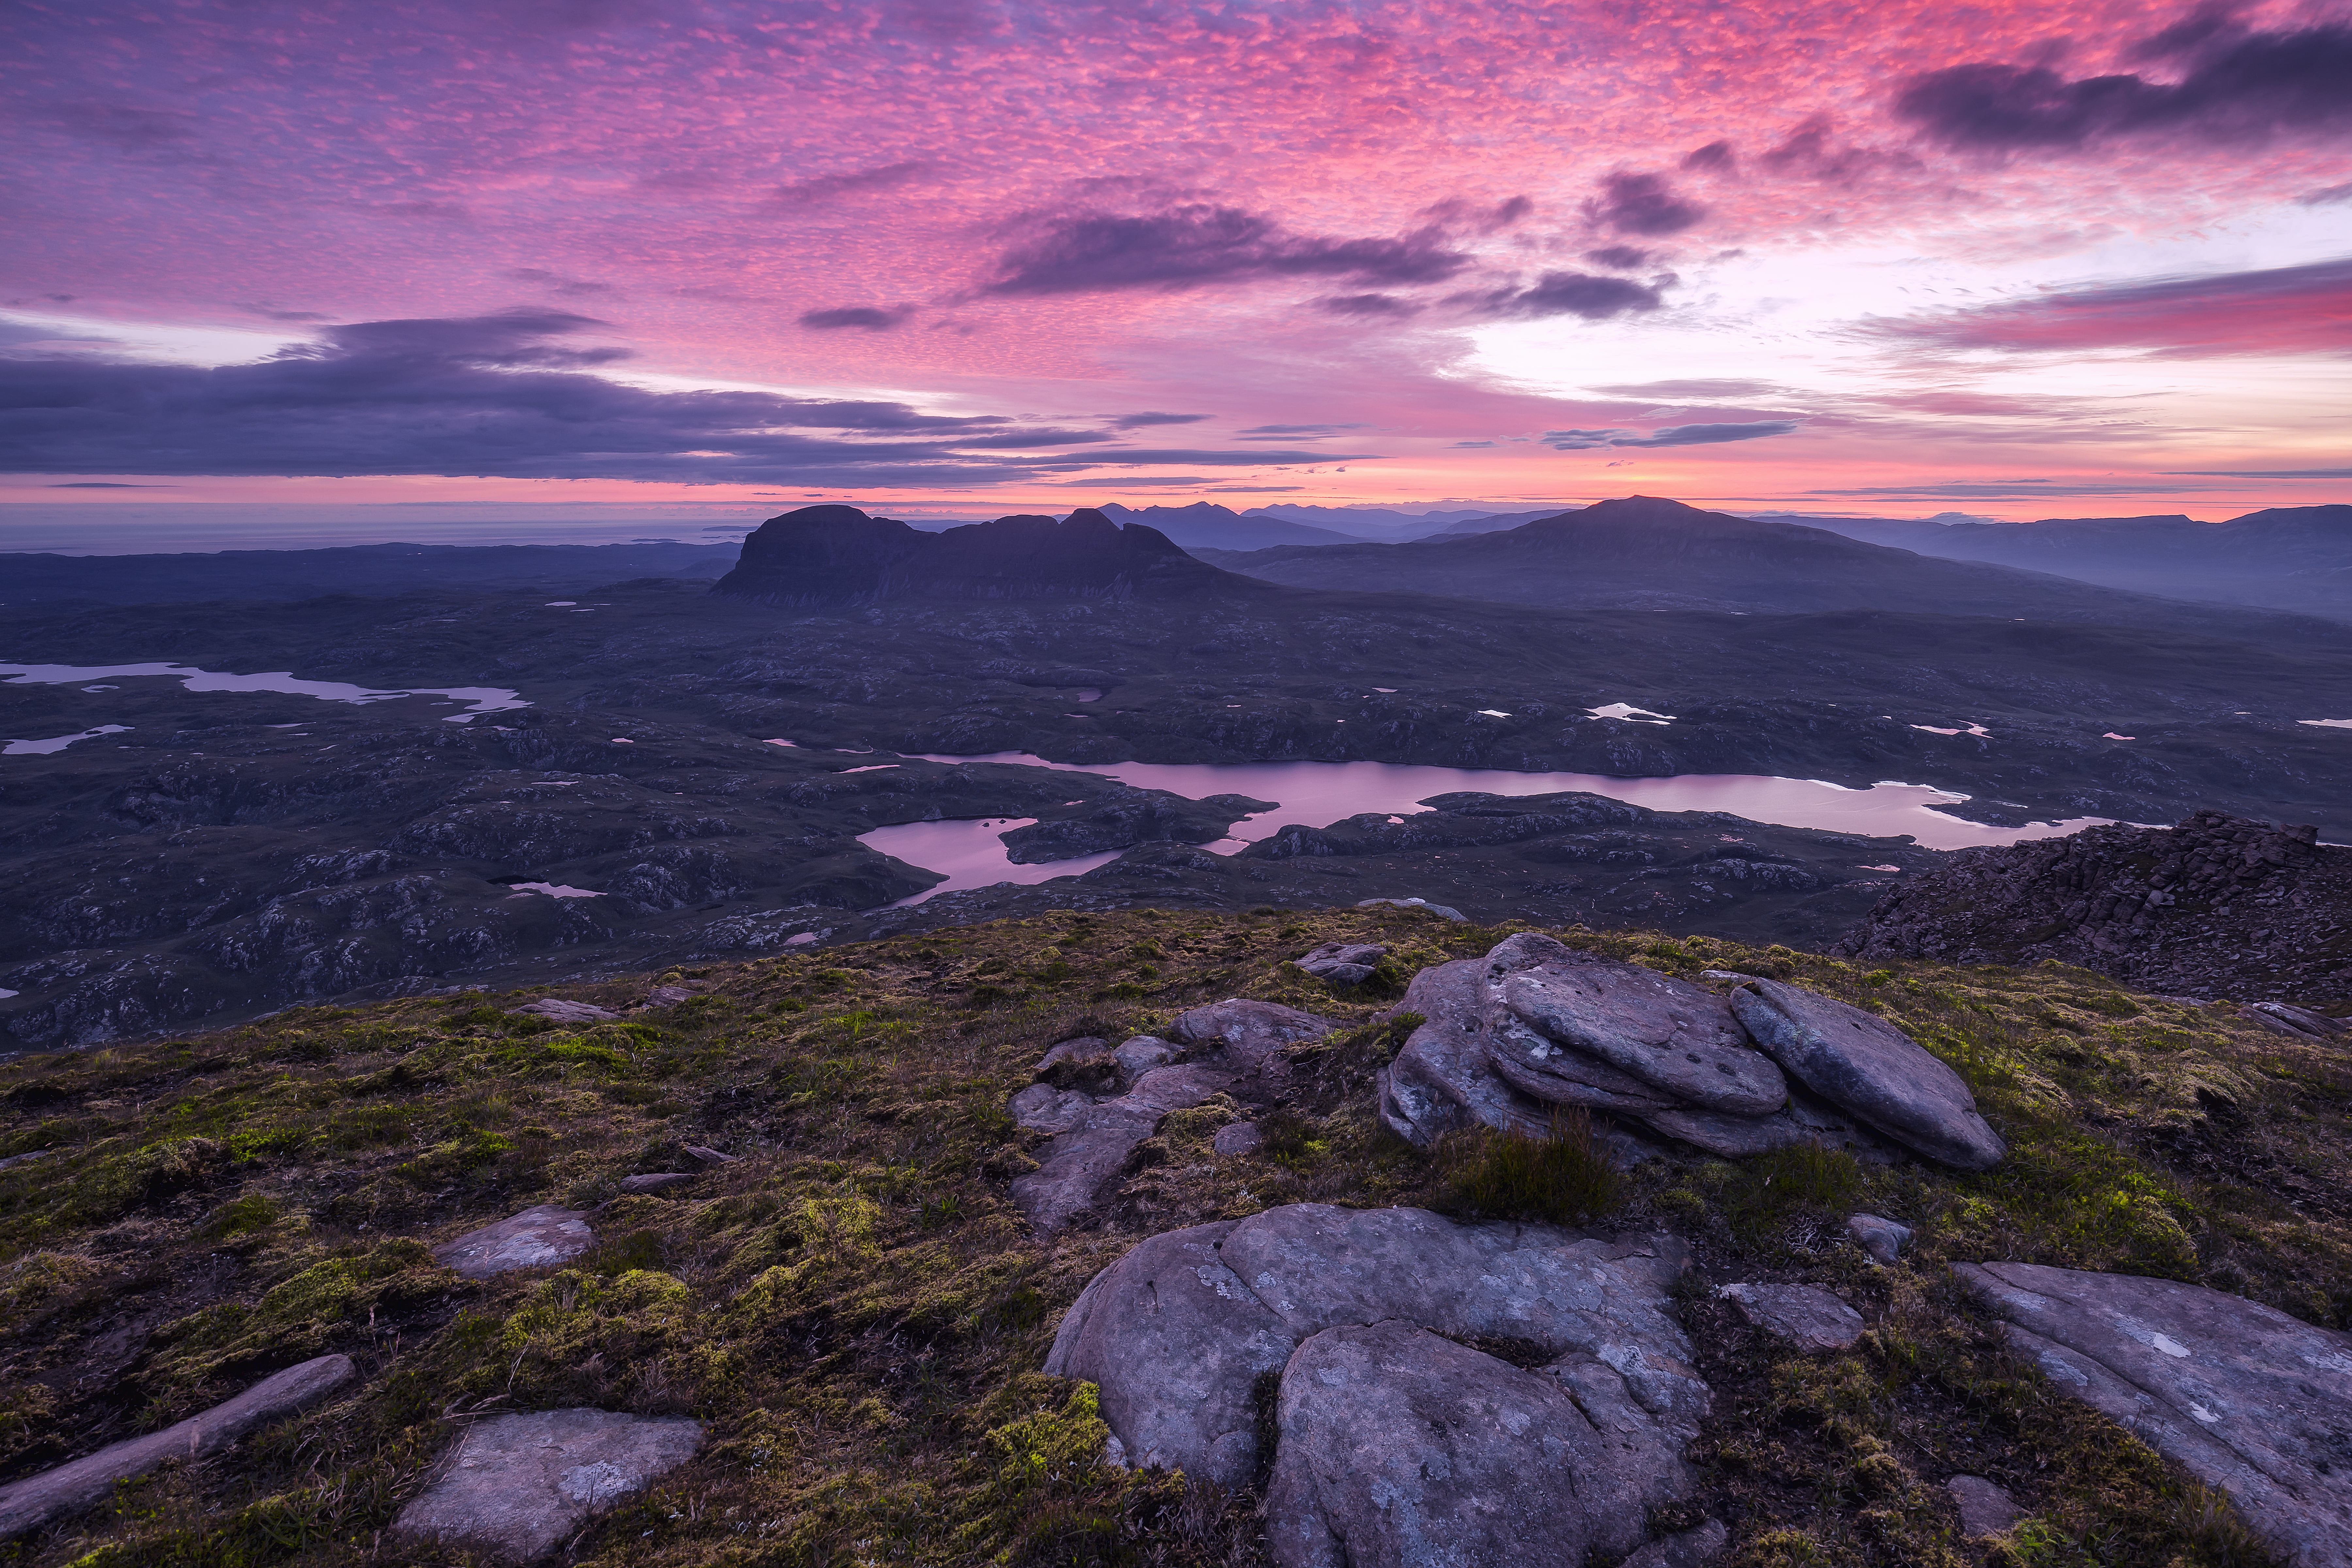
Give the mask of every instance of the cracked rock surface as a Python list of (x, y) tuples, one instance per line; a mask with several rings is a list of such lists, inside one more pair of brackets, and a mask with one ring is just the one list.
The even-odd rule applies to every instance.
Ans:
[[(1538, 1561), (1578, 1562), (1589, 1545), (1620, 1556), (1643, 1544), (1646, 1510), (1687, 1496), (1696, 1481), (1681, 1453), (1707, 1409), (1708, 1390), (1689, 1364), (1689, 1343), (1665, 1308), (1685, 1254), (1670, 1237), (1598, 1239), (1538, 1225), (1464, 1226), (1419, 1209), (1348, 1210), (1311, 1203), (1151, 1237), (1097, 1276), (1064, 1318), (1045, 1370), (1097, 1384), (1104, 1417), (1134, 1463), (1176, 1468), (1230, 1486), (1248, 1485), (1261, 1460), (1256, 1390), (1261, 1377), (1278, 1373), (1277, 1438), (1266, 1516), (1276, 1561), (1290, 1568), (1400, 1563), (1495, 1563), (1512, 1531)], [(1458, 1341), (1515, 1348), (1509, 1362)]]
[(1101, 1074), (1124, 1092), (1104, 1096), (1041, 1080), (1014, 1094), (1007, 1105), (1018, 1125), (1054, 1135), (1039, 1152), (1039, 1166), (1012, 1183), (1012, 1197), (1038, 1234), (1061, 1231), (1093, 1206), (1097, 1197), (1170, 1111), (1198, 1106), (1221, 1092), (1250, 1091), (1287, 1045), (1319, 1038), (1339, 1026), (1331, 1020), (1269, 1003), (1230, 998), (1180, 1015), (1171, 1029), (1175, 1040), (1137, 1036), (1113, 1050), (1100, 1038), (1060, 1042), (1039, 1062), (1039, 1072)]

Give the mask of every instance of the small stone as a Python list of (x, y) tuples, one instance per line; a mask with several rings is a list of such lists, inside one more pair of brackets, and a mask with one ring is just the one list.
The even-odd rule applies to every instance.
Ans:
[(655, 988), (649, 993), (646, 1005), (653, 1007), (663, 1007), (675, 1005), (693, 997), (698, 993), (677, 985), (662, 985)]
[(543, 998), (512, 1009), (515, 1014), (538, 1016), (565, 1023), (587, 1023), (617, 1020), (621, 1015), (593, 1005), (559, 998)]
[(110, 1445), (79, 1459), (0, 1488), (0, 1540), (7, 1540), (84, 1511), (113, 1497), (119, 1483), (143, 1476), (170, 1459), (194, 1459), (224, 1449), (253, 1428), (313, 1405), (352, 1379), (355, 1368), (348, 1356), (332, 1353), (274, 1373), (222, 1405), (162, 1430)]
[(1217, 1154), (1227, 1156), (1244, 1155), (1255, 1152), (1263, 1145), (1263, 1134), (1256, 1123), (1245, 1121), (1231, 1124), (1219, 1130), (1213, 1139), (1213, 1148)]
[(0, 1159), (0, 1170), (4, 1170), (39, 1160), (47, 1156), (53, 1151), (44, 1150), (36, 1150)]
[(1456, 922), (1466, 922), (1467, 917), (1456, 909), (1433, 903), (1422, 898), (1376, 898), (1359, 901), (1354, 907), (1360, 909), (1386, 906), (1420, 910)]
[(1911, 1228), (1882, 1216), (1858, 1212), (1847, 1221), (1848, 1232), (1879, 1265), (1893, 1265), (1913, 1238), (1914, 1233)]
[(1301, 970), (1332, 984), (1357, 985), (1370, 978), (1390, 950), (1381, 945), (1331, 942), (1314, 948), (1295, 962)]
[(1732, 1301), (1748, 1323), (1790, 1339), (1811, 1351), (1842, 1350), (1853, 1344), (1866, 1329), (1863, 1319), (1841, 1300), (1826, 1291), (1811, 1286), (1789, 1284), (1737, 1283), (1721, 1287), (1717, 1294)]
[(624, 1192), (634, 1193), (656, 1192), (696, 1180), (696, 1174), (685, 1173), (635, 1174), (624, 1177), (620, 1184)]
[(524, 1210), (509, 1218), (461, 1236), (431, 1250), (436, 1260), (467, 1279), (481, 1279), (514, 1270), (551, 1267), (567, 1262), (588, 1250), (595, 1239), (583, 1212), (552, 1205), (541, 1205)]
[(500, 1415), (480, 1422), (466, 1432), (427, 1488), (404, 1508), (393, 1526), (394, 1533), (528, 1563), (576, 1535), (583, 1525), (692, 1458), (704, 1441), (701, 1424), (686, 1418), (654, 1419), (593, 1409), (577, 1408)]
[[(1089, 1101), (1068, 1121), (1057, 1123), (1062, 1128), (1043, 1152), (1040, 1166), (1013, 1182), (1010, 1194), (1039, 1234), (1053, 1234), (1091, 1205), (1105, 1183), (1120, 1172), (1137, 1145), (1151, 1135), (1167, 1111), (1196, 1106), (1233, 1084), (1234, 1075), (1198, 1063), (1157, 1068), (1143, 1074), (1124, 1096), (1098, 1102)], [(1024, 1096), (1047, 1086), (1034, 1085)]]
[(730, 1163), (738, 1162), (741, 1156), (729, 1154), (706, 1146), (683, 1145), (683, 1152), (707, 1163)]
[(1959, 1510), (1963, 1538), (1974, 1540), (1997, 1536), (2011, 1529), (2025, 1514), (2007, 1489), (1985, 1479), (1970, 1476), (1955, 1476), (1946, 1484)]

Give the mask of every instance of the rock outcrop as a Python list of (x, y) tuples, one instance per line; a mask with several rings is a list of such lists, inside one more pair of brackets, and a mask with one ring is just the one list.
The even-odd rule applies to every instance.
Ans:
[(350, 1357), (332, 1353), (274, 1373), (224, 1404), (163, 1429), (110, 1446), (90, 1455), (0, 1489), (0, 1540), (9, 1539), (86, 1510), (109, 1499), (119, 1483), (143, 1476), (171, 1459), (195, 1459), (222, 1450), (257, 1426), (310, 1406), (349, 1383), (356, 1373)]
[[(1473, 1564), (1531, 1552), (1533, 1561), (1580, 1562), (1589, 1548), (1621, 1556), (1644, 1545), (1646, 1510), (1689, 1496), (1696, 1479), (1681, 1455), (1709, 1401), (1666, 1300), (1685, 1263), (1678, 1243), (1651, 1237), (1601, 1241), (1537, 1225), (1461, 1226), (1420, 1209), (1351, 1210), (1303, 1204), (1150, 1237), (1097, 1276), (1064, 1318), (1045, 1370), (1097, 1384), (1105, 1417), (1130, 1459), (1239, 1487), (1250, 1483), (1260, 1463), (1258, 1380), (1279, 1374), (1266, 1525), (1276, 1561), (1288, 1568), (1415, 1563)], [(1506, 1362), (1463, 1342), (1510, 1343), (1523, 1352)]]
[(2276, 826), (2209, 811), (2193, 814), (2168, 830), (2112, 824), (2062, 837), (1958, 851), (1887, 893), (1835, 951), (1861, 959), (1927, 959), (1949, 963), (2024, 965), (2049, 959), (2094, 970), (2143, 989), (2170, 994), (2328, 1004), (2352, 1001), (2352, 848), (2320, 845), (2313, 826)]
[(404, 1509), (392, 1528), (400, 1536), (527, 1563), (551, 1552), (588, 1522), (694, 1457), (705, 1438), (701, 1424), (685, 1418), (649, 1418), (594, 1409), (575, 1408), (493, 1416), (468, 1428), (424, 1490)]
[(1119, 525), (1097, 511), (1083, 508), (1059, 522), (1050, 516), (1018, 515), (930, 533), (842, 504), (799, 509), (767, 521), (745, 541), (739, 563), (711, 592), (789, 608), (855, 607), (898, 600), (1129, 599), (1181, 597), (1225, 587), (1245, 592), (1263, 589), (1186, 554), (1159, 531), (1140, 524)]
[(1231, 998), (1190, 1010), (1174, 1020), (1175, 1041), (1139, 1036), (1113, 1050), (1101, 1039), (1067, 1040), (1054, 1047), (1038, 1064), (1038, 1073), (1081, 1071), (1095, 1091), (1040, 1080), (1013, 1096), (1007, 1107), (1022, 1127), (1052, 1134), (1037, 1167), (1012, 1183), (1013, 1199), (1041, 1235), (1059, 1231), (1094, 1205), (1097, 1195), (1170, 1111), (1196, 1106), (1222, 1092), (1264, 1089), (1270, 1064), (1278, 1074), (1280, 1052), (1288, 1045), (1319, 1038), (1339, 1026), (1333, 1021), (1276, 1004)]
[(1618, 1118), (1724, 1157), (1746, 1157), (1806, 1142), (1883, 1154), (1891, 1144), (1961, 1170), (1987, 1169), (2007, 1152), (1956, 1073), (1922, 1047), (1873, 1015), (1798, 987), (1737, 974), (1729, 994), (1526, 931), (1504, 940), (1483, 959), (1433, 966), (1415, 975), (1402, 1008), (1425, 1017), (1380, 1079), (1381, 1114), (1387, 1126), (1420, 1148), (1473, 1124), (1536, 1132), (1563, 1106)]
[(1959, 1276), (2007, 1321), (2012, 1344), (2039, 1364), (2054, 1387), (2102, 1411), (2202, 1481), (2227, 1493), (2239, 1512), (2294, 1568), (2346, 1568), (2352, 1563), (2352, 1335), (2322, 1329), (2243, 1298), (2175, 1281), (2006, 1262), (1956, 1266)]

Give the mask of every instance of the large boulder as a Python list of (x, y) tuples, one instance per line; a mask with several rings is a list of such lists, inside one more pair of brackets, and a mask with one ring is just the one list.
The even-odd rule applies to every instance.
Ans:
[(394, 1534), (527, 1563), (551, 1552), (587, 1523), (692, 1458), (704, 1441), (701, 1425), (686, 1418), (648, 1418), (586, 1407), (493, 1416), (469, 1426), (425, 1489), (405, 1507), (393, 1524)]
[(1594, 1522), (1580, 1503), (1577, 1484), (1601, 1446), (1591, 1422), (1558, 1384), (1402, 1321), (1326, 1330), (1301, 1345), (1284, 1373), (1276, 1411), (1279, 1447), (1265, 1506), (1271, 1555), (1282, 1568), (1477, 1568), (1507, 1562), (1581, 1564), (1594, 1541)]
[(1972, 1095), (1955, 1071), (1893, 1026), (1868, 1013), (1811, 992), (1770, 980), (1756, 980), (1734, 991), (1730, 1004), (1741, 1025), (1790, 1077), (1906, 1147), (1946, 1165), (1969, 1172), (1988, 1169), (2005, 1156), (2006, 1144), (1978, 1112)]
[(2225, 1491), (2243, 1519), (2295, 1568), (2345, 1568), (2352, 1563), (2352, 1335), (2314, 1326), (2269, 1307), (2205, 1288), (2167, 1280), (2008, 1262), (1955, 1266), (1958, 1274), (2008, 1321), (2011, 1343), (2039, 1364), (2054, 1387), (2101, 1410), (2206, 1484)]
[(170, 1426), (106, 1447), (94, 1453), (0, 1489), (0, 1540), (10, 1539), (82, 1512), (114, 1496), (119, 1484), (143, 1476), (170, 1460), (194, 1460), (224, 1449), (257, 1426), (304, 1409), (344, 1386), (356, 1373), (348, 1356), (331, 1353), (274, 1373), (221, 1405)]
[(1462, 1226), (1419, 1209), (1347, 1210), (1305, 1204), (1150, 1238), (1098, 1275), (1063, 1321), (1046, 1370), (1098, 1384), (1105, 1417), (1130, 1457), (1235, 1487), (1255, 1475), (1255, 1380), (1283, 1364), (1295, 1345), (1328, 1329), (1401, 1320), (1448, 1335), (1519, 1342), (1581, 1377), (1606, 1381), (1623, 1437), (1654, 1457), (1662, 1485), (1684, 1485), (1679, 1451), (1706, 1408), (1706, 1387), (1689, 1365), (1689, 1345), (1665, 1307), (1685, 1257), (1673, 1241), (1635, 1237), (1607, 1243), (1538, 1226)]

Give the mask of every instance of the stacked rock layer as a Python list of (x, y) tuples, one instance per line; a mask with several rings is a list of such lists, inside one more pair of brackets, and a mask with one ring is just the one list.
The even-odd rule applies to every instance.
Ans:
[(1960, 1170), (1989, 1169), (2007, 1152), (1957, 1074), (1916, 1042), (1875, 1016), (1798, 986), (1745, 976), (1728, 994), (1521, 932), (1476, 959), (1433, 966), (1417, 973), (1401, 1007), (1425, 1018), (1381, 1079), (1382, 1121), (1417, 1147), (1474, 1124), (1541, 1133), (1559, 1107), (1603, 1112), (1724, 1157), (1746, 1157), (1803, 1143), (1882, 1152), (1895, 1147)]

